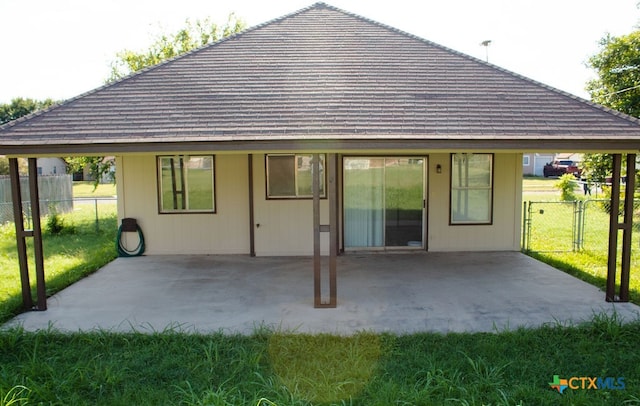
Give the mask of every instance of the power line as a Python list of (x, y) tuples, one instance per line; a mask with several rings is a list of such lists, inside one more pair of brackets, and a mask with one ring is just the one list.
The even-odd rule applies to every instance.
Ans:
[(603, 95), (603, 97), (606, 97), (632, 90), (639, 88), (640, 88), (640, 85), (638, 85), (631, 87), (627, 88), (614, 92)]

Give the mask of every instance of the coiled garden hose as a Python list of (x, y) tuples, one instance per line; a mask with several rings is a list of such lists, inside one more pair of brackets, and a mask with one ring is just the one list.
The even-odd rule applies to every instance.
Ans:
[(133, 250), (129, 250), (123, 245), (122, 238), (122, 225), (118, 228), (116, 246), (119, 257), (133, 257), (142, 255), (145, 251), (145, 247), (144, 236), (141, 229), (139, 225), (136, 224), (136, 229), (139, 239), (139, 243), (137, 247)]

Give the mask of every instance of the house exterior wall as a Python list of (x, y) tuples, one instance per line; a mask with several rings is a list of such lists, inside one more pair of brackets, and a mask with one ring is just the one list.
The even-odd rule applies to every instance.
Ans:
[(136, 218), (144, 234), (147, 254), (247, 254), (249, 250), (249, 223), (248, 168), (247, 155), (215, 155), (215, 189), (216, 213), (166, 214), (159, 214), (158, 205), (156, 155), (127, 155), (118, 158), (116, 164), (117, 169), (118, 207), (119, 218), (128, 217)]
[(38, 174), (45, 176), (52, 175), (62, 175), (66, 174), (66, 165), (64, 161), (60, 158), (50, 158), (45, 157), (41, 158), (38, 158), (37, 161)]
[(545, 165), (554, 161), (555, 154), (536, 153), (532, 154), (533, 162), (533, 175), (542, 177), (544, 174), (544, 169)]
[[(429, 170), (428, 217), (428, 251), (476, 251), (499, 250), (520, 250), (520, 228), (522, 193), (522, 154), (514, 153), (498, 153), (494, 155), (493, 202), (493, 225), (449, 225), (450, 189), (450, 154), (431, 154), (429, 158), (430, 166)], [(435, 168), (437, 164), (442, 165), (442, 174), (437, 174)]]
[[(256, 255), (313, 255), (313, 204), (312, 199), (266, 199), (266, 167), (264, 154), (253, 154), (254, 182), (254, 205), (256, 226), (255, 231), (255, 243)], [(327, 199), (322, 199), (320, 205), (321, 213), (320, 224), (328, 224), (329, 208)], [(321, 250), (323, 255), (328, 255), (328, 233), (321, 233)]]
[[(216, 213), (184, 214), (158, 214), (158, 203), (156, 155), (127, 155), (116, 158), (119, 218), (130, 217), (136, 218), (145, 236), (147, 254), (249, 254), (250, 248), (248, 154), (215, 154)], [(414, 155), (428, 157), (427, 180), (427, 250), (432, 251), (460, 251), (519, 250), (522, 191), (522, 153), (502, 153), (494, 155), (493, 223), (489, 225), (450, 225), (450, 153), (425, 153)], [(311, 255), (313, 244), (313, 208), (311, 199), (266, 199), (265, 153), (253, 153), (252, 158), (253, 170), (254, 218), (255, 254), (261, 256), (276, 255)], [(329, 199), (321, 199), (321, 224), (328, 224), (329, 212)], [(329, 253), (328, 233), (321, 233), (321, 248), (324, 255)], [(436, 173), (438, 163), (442, 168), (442, 173)]]
[(545, 165), (553, 161), (556, 154), (540, 153), (524, 153), (523, 156), (529, 156), (528, 162), (530, 163), (527, 166), (523, 161), (523, 175), (542, 176), (544, 175), (543, 170)]
[(534, 175), (534, 156), (535, 154), (530, 153), (526, 153), (524, 154), (523, 155), (523, 175)]

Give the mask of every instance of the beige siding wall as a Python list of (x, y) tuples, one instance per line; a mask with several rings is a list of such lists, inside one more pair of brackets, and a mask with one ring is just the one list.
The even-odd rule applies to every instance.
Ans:
[[(217, 214), (159, 214), (157, 203), (156, 155), (128, 155), (117, 158), (117, 176), (119, 217), (136, 217), (145, 235), (148, 254), (249, 254), (249, 208), (247, 155), (219, 155), (215, 156), (216, 196)], [(493, 225), (449, 225), (449, 185), (450, 153), (426, 153), (417, 155), (428, 156), (428, 174), (427, 245), (429, 251), (520, 250), (522, 153), (495, 153), (494, 172)], [(271, 200), (266, 199), (265, 154), (254, 153), (253, 158), (254, 177), (255, 247), (256, 255), (311, 255), (313, 251), (313, 217), (312, 200), (291, 199)], [(321, 200), (321, 224), (328, 224), (328, 200)], [(328, 254), (328, 233), (322, 233), (322, 252)], [(440, 163), (443, 173), (437, 174), (436, 167)]]
[[(255, 243), (256, 255), (313, 255), (313, 208), (311, 199), (266, 199), (265, 154), (254, 154), (254, 205), (256, 226), (255, 231)], [(324, 198), (321, 202), (321, 224), (328, 224), (328, 200)], [(321, 233), (322, 242), (321, 247), (323, 254), (328, 254), (328, 233)]]
[(119, 217), (132, 217), (137, 219), (145, 237), (147, 254), (249, 254), (249, 211), (247, 155), (215, 155), (216, 214), (158, 214), (156, 163), (156, 155), (129, 155), (118, 158), (117, 165), (118, 175)]
[[(494, 185), (493, 208), (493, 225), (449, 225), (449, 216), (450, 198), (449, 194), (450, 182), (450, 154), (429, 154), (429, 162), (428, 227), (428, 251), (475, 251), (498, 250), (520, 250), (520, 228), (522, 193), (522, 154), (512, 153), (494, 154)], [(442, 165), (442, 174), (437, 174), (435, 168), (437, 164)]]

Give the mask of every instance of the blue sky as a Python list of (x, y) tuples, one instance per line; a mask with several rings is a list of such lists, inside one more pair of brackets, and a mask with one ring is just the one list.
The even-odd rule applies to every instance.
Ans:
[[(234, 12), (251, 26), (282, 16), (313, 4), (314, 0), (237, 0), (231, 1), (209, 0), (55, 0), (0, 0), (0, 37), (3, 41), (0, 63), (0, 104), (17, 97), (66, 99), (84, 93), (102, 85), (109, 73), (109, 63), (114, 60), (117, 52), (124, 49), (143, 50), (150, 44), (155, 34), (174, 31), (182, 27), (187, 18), (194, 20), (209, 17), (222, 24), (230, 12)], [(585, 61), (599, 49), (598, 42), (605, 34), (622, 35), (635, 29), (640, 16), (635, 0), (403, 0), (327, 0), (329, 4), (389, 25), (484, 60), (486, 48), (479, 44), (486, 39), (492, 41), (488, 49), (490, 63), (585, 98), (584, 83), (595, 75), (585, 67)]]

